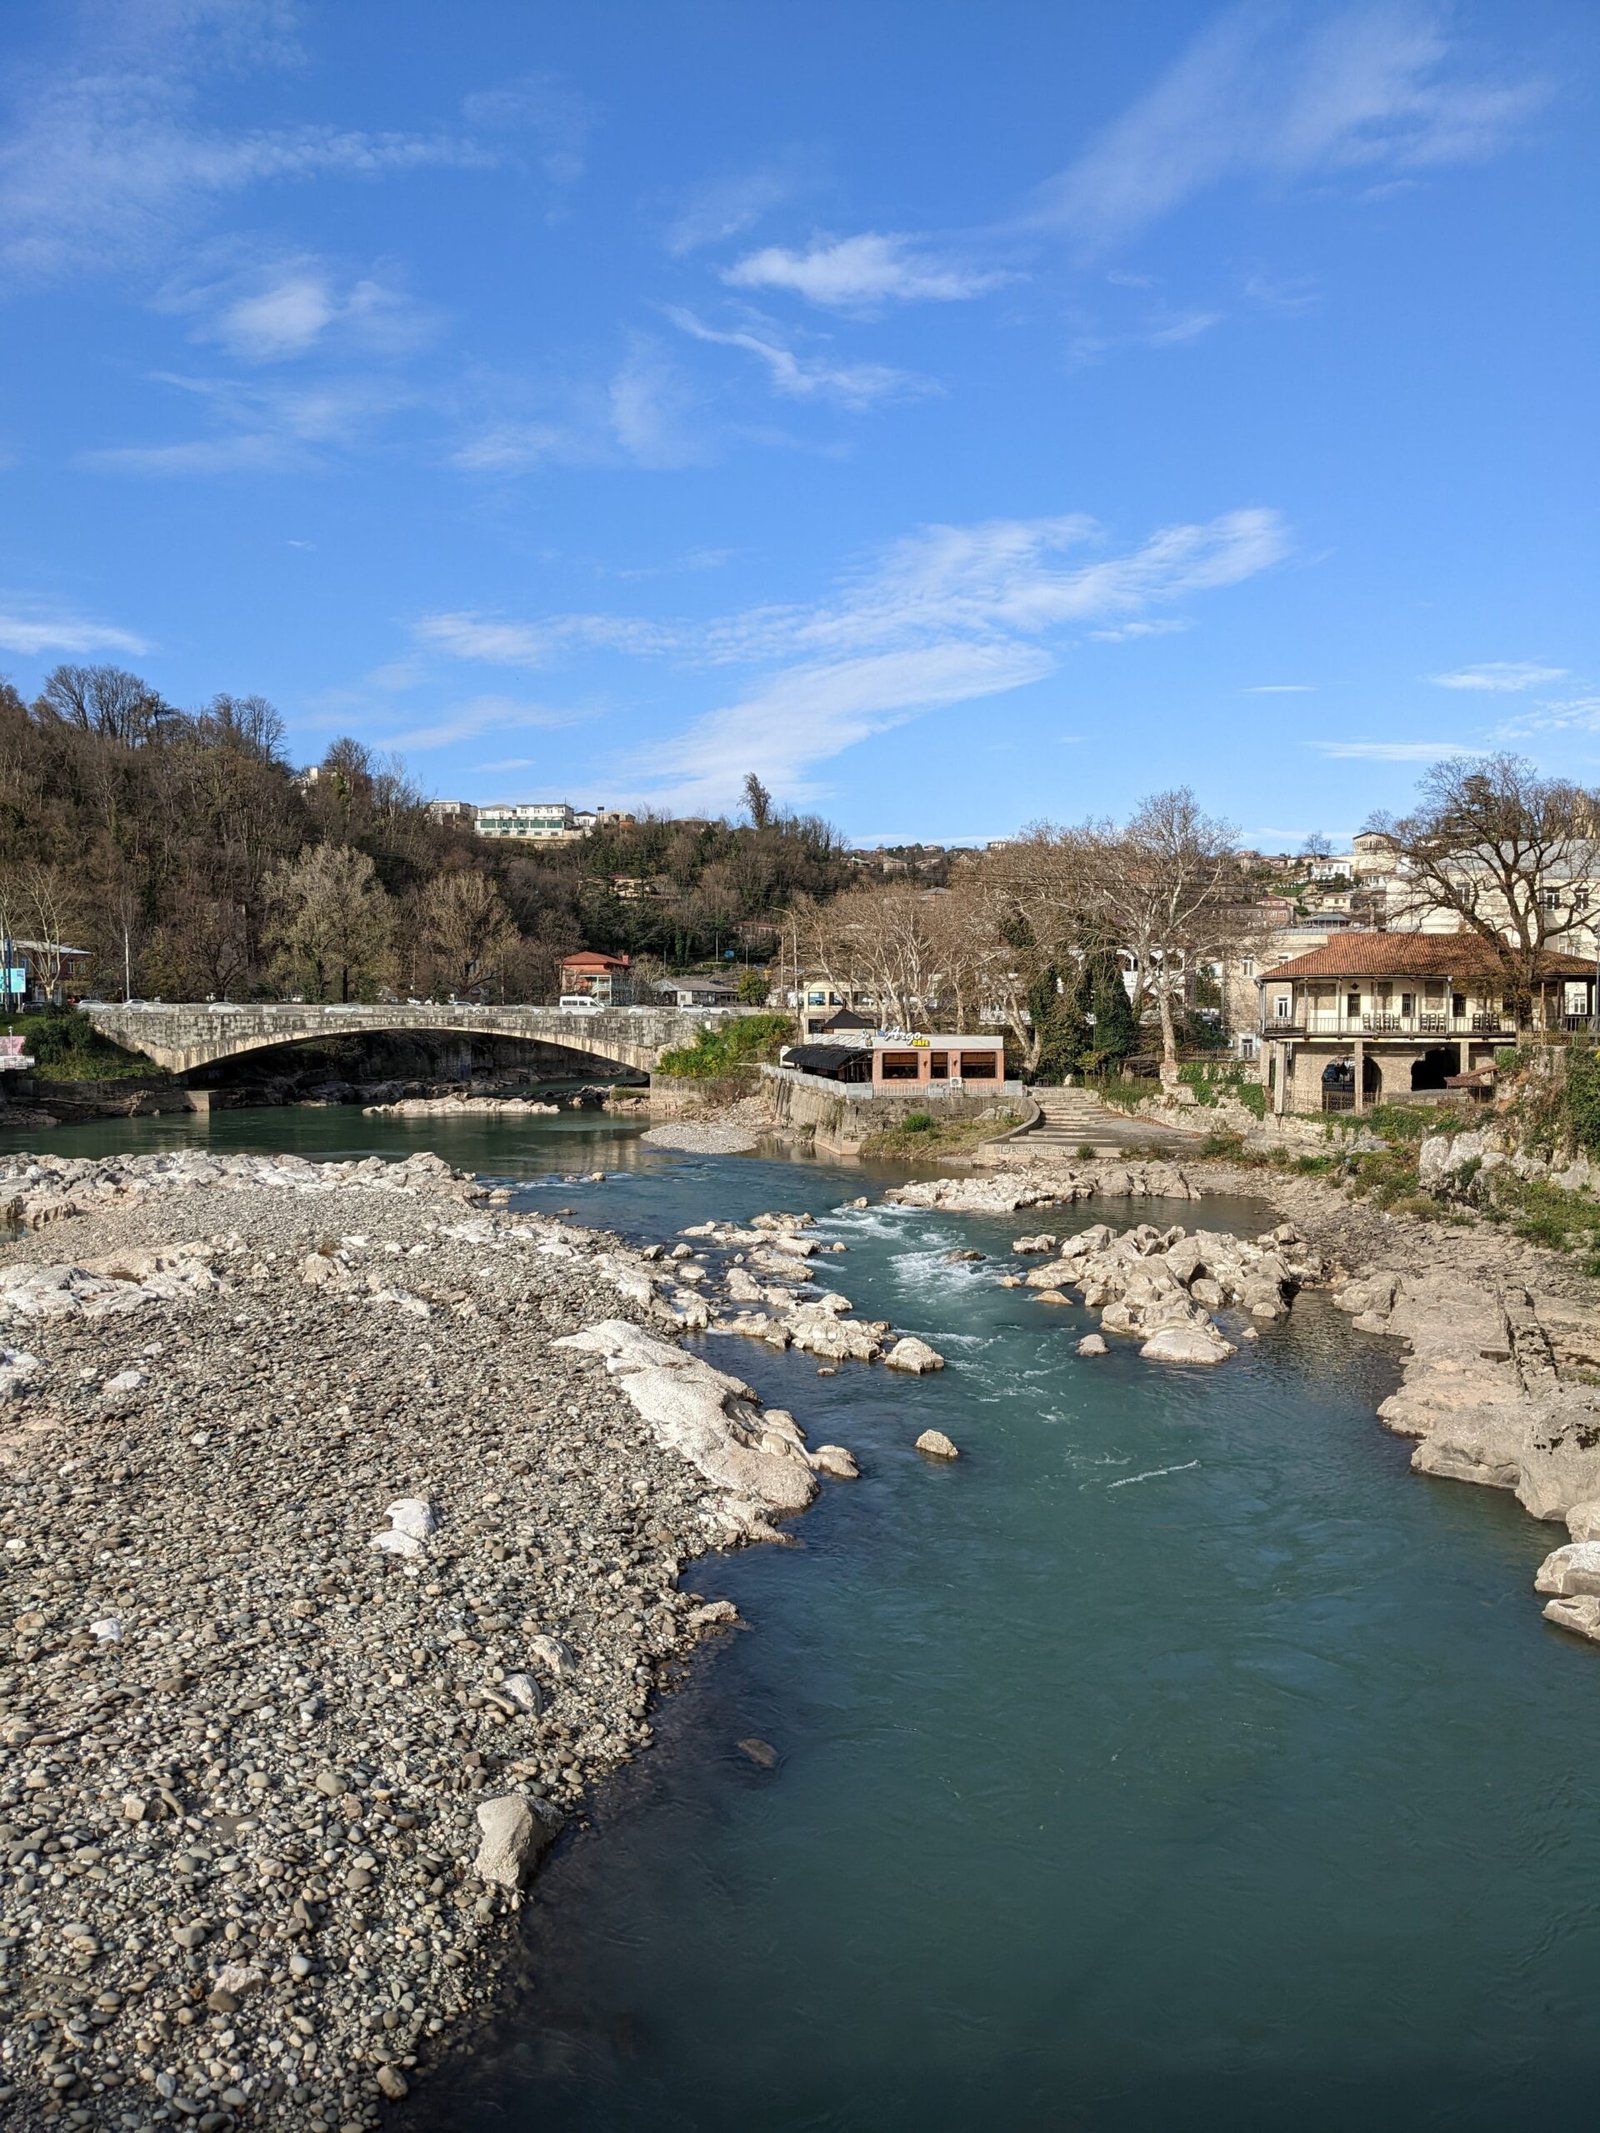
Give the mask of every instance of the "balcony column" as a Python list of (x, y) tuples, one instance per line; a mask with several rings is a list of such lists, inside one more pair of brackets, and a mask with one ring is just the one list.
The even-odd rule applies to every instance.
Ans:
[(1354, 1103), (1353, 1107), (1356, 1113), (1361, 1113), (1365, 1108), (1364, 1075), (1364, 1038), (1358, 1035), (1354, 1040)]

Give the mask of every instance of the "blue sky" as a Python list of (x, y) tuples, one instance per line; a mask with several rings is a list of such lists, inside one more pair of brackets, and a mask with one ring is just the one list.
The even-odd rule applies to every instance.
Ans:
[(595, 0), (593, 5), (401, 0), (10, 0), (1, 28), (0, 281), (5, 303), (0, 414), (0, 666), (27, 692), (59, 658), (132, 664), (178, 703), (257, 690), (281, 707), (300, 761), (342, 732), (402, 753), (432, 793), (726, 810), (752, 767), (786, 804), (825, 812), (855, 839), (971, 839), (1127, 807), (1179, 781), (1258, 843), (1345, 832), (1406, 797), (1433, 752), (1513, 744), (1559, 772), (1600, 780), (1600, 645), (1595, 638), (1596, 10), (1584, 0), (1449, 6), (996, 0)]

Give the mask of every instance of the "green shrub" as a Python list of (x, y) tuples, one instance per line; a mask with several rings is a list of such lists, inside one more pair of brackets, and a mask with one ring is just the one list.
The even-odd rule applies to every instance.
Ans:
[(934, 1125), (934, 1120), (928, 1112), (919, 1110), (908, 1112), (901, 1123), (901, 1130), (908, 1134), (919, 1134), (931, 1131)]
[(1233, 1157), (1241, 1153), (1245, 1145), (1243, 1137), (1237, 1130), (1218, 1125), (1210, 1130), (1200, 1144), (1198, 1154), (1207, 1157)]
[(1600, 1155), (1600, 1055), (1591, 1045), (1573, 1045), (1567, 1050), (1565, 1082), (1562, 1095), (1562, 1111), (1565, 1125), (1575, 1145), (1588, 1155)]
[(662, 1052), (656, 1071), (669, 1079), (714, 1080), (746, 1073), (760, 1062), (775, 1060), (783, 1045), (792, 1039), (793, 1026), (788, 1016), (776, 1014), (733, 1016), (719, 1024), (702, 1027), (691, 1045)]
[(5, 1027), (10, 1033), (23, 1036), (25, 1051), (35, 1059), (39, 1079), (68, 1080), (118, 1079), (159, 1074), (164, 1071), (148, 1060), (124, 1049), (103, 1036), (80, 1010), (66, 1007), (51, 1007), (7, 1020)]
[(1160, 1084), (1155, 1080), (1117, 1074), (1106, 1074), (1093, 1079), (1090, 1085), (1101, 1102), (1112, 1108), (1132, 1111), (1159, 1093)]
[(1260, 1081), (1248, 1077), (1238, 1060), (1225, 1061), (1189, 1061), (1179, 1067), (1179, 1081), (1193, 1090), (1199, 1103), (1213, 1109), (1224, 1094), (1244, 1106), (1258, 1120), (1264, 1119), (1266, 1108), (1266, 1089)]

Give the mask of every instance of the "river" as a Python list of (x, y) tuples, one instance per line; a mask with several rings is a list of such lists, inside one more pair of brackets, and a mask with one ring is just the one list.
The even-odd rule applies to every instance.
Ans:
[[(665, 1155), (605, 1118), (394, 1122), (331, 1109), (108, 1123), (50, 1135), (61, 1154), (180, 1142), (341, 1155), (426, 1146), (638, 1240), (773, 1206), (814, 1209), (850, 1251), (828, 1270), (858, 1309), (934, 1340), (950, 1367), (922, 1381), (712, 1340), (711, 1356), (861, 1458), (863, 1480), (829, 1488), (785, 1549), (762, 1547), (698, 1565), (694, 1589), (735, 1600), (748, 1627), (720, 1639), (658, 1713), (658, 1746), (608, 1787), (544, 1867), (528, 1912), (523, 1983), (494, 2033), (418, 2093), (413, 2127), (537, 2133), (957, 2133), (957, 2129), (1501, 2129), (1580, 2109), (1600, 2059), (1600, 1661), (1542, 1622), (1529, 1582), (1554, 1533), (1495, 1492), (1415, 1479), (1372, 1411), (1396, 1380), (1392, 1353), (1313, 1297), (1214, 1372), (1074, 1356), (1087, 1314), (1044, 1308), (993, 1280), (1022, 1228), (1078, 1226), (1088, 1210), (1002, 1220), (841, 1208), (864, 1174), (817, 1163)], [(956, 1466), (926, 1463), (909, 1447), (930, 1423), (963, 1447)], [(1207, 1225), (1261, 1227), (1260, 1206), (1206, 1202)], [(738, 1748), (753, 1736), (777, 1749), (769, 1771)]]

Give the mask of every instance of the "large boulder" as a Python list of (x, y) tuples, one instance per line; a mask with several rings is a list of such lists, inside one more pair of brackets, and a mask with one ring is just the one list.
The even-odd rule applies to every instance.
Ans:
[(1187, 1364), (1210, 1365), (1222, 1362), (1238, 1351), (1215, 1327), (1208, 1325), (1174, 1326), (1159, 1331), (1143, 1344), (1139, 1353), (1147, 1360)]
[(1568, 1543), (1551, 1552), (1541, 1564), (1535, 1578), (1535, 1591), (1566, 1598), (1581, 1595), (1600, 1596), (1600, 1542)]
[(729, 1496), (728, 1513), (749, 1530), (756, 1530), (748, 1508), (752, 1502), (768, 1513), (800, 1511), (817, 1495), (817, 1484), (803, 1449), (762, 1426), (751, 1387), (625, 1321), (605, 1321), (557, 1341), (556, 1346), (602, 1355), (610, 1373), (663, 1447), (675, 1452)]
[(916, 1441), (915, 1448), (925, 1456), (946, 1460), (954, 1460), (960, 1456), (958, 1448), (945, 1433), (931, 1428), (922, 1433)]
[(945, 1368), (945, 1358), (924, 1341), (912, 1336), (905, 1336), (895, 1342), (884, 1357), (885, 1367), (914, 1374), (926, 1374)]
[(473, 1869), (480, 1879), (516, 1893), (521, 1890), (541, 1855), (559, 1832), (563, 1821), (559, 1810), (541, 1796), (530, 1792), (513, 1792), (482, 1800), (475, 1813), (481, 1835)]
[(1592, 1594), (1572, 1597), (1556, 1597), (1549, 1600), (1543, 1610), (1544, 1618), (1557, 1625), (1592, 1641), (1600, 1642), (1600, 1598)]

